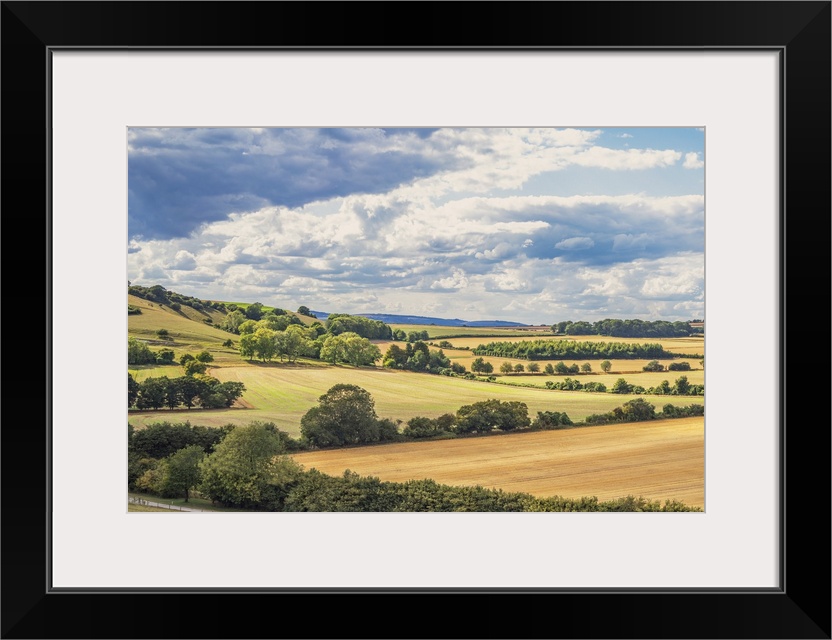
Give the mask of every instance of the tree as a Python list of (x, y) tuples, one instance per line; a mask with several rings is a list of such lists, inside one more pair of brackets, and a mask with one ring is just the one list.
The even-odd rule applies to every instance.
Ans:
[(128, 371), (128, 409), (135, 404), (138, 397), (139, 389), (139, 385), (130, 373)]
[(199, 374), (204, 373), (208, 369), (206, 364), (195, 359), (194, 360), (187, 361), (184, 366), (184, 371), (187, 376), (191, 376), (195, 374)]
[(675, 395), (686, 395), (690, 394), (691, 386), (688, 380), (687, 376), (682, 376), (676, 380), (672, 392)]
[(512, 430), (518, 428), (528, 427), (530, 423), (527, 404), (515, 401), (504, 402), (494, 399), (487, 400), (460, 407), (456, 415), (456, 430), (461, 433), (490, 431), (495, 428), (503, 430)]
[(605, 360), (600, 363), (600, 367), (604, 373), (608, 373), (610, 371), (611, 367), (611, 363), (609, 360)]
[(242, 357), (248, 357), (251, 362), (256, 354), (256, 339), (253, 333), (251, 334), (246, 334), (241, 336), (239, 349)]
[(523, 364), (522, 363), (518, 363), (514, 365), (514, 370), (516, 373), (520, 373), (524, 372), (525, 368)]
[(664, 366), (656, 360), (652, 360), (643, 367), (643, 371), (654, 372), (660, 372), (665, 370)]
[(189, 409), (193, 407), (196, 398), (203, 395), (208, 388), (205, 382), (192, 376), (185, 375), (174, 379), (177, 388), (179, 400)]
[(339, 446), (377, 441), (379, 439), (378, 420), (374, 407), (374, 401), (369, 393), (364, 389), (355, 385), (342, 383), (335, 385), (319, 398), (319, 404), (308, 411), (301, 419), (301, 434), (309, 443), (316, 447)]
[(587, 362), (581, 365), (581, 369), (582, 373), (590, 373), (592, 370), (591, 364)]
[(180, 357), (179, 362), (180, 366), (184, 367), (188, 363), (187, 362), (195, 360), (194, 356), (190, 354), (186, 353), (187, 354), (184, 354)]
[(145, 409), (150, 408), (157, 410), (165, 404), (168, 379), (167, 377), (150, 377), (141, 382), (139, 388), (139, 394), (135, 405), (140, 409)]
[(196, 355), (194, 358), (200, 362), (205, 363), (213, 362), (214, 358), (206, 349)]
[(279, 510), (286, 493), (286, 486), (300, 474), (300, 467), (284, 454), (285, 448), (283, 438), (273, 425), (254, 422), (248, 425), (236, 427), (216, 446), (214, 452), (199, 464), (202, 475), (198, 490), (210, 498), (231, 506), (263, 508), (267, 510)]
[(155, 354), (156, 358), (156, 362), (159, 364), (173, 364), (175, 355), (173, 350), (169, 349), (162, 349)]
[(152, 364), (156, 362), (156, 357), (145, 342), (142, 342), (132, 337), (128, 337), (128, 364)]
[(555, 372), (554, 366), (550, 363), (547, 363), (544, 368), (544, 372), (549, 375), (553, 375)]
[(507, 374), (511, 373), (514, 369), (510, 362), (503, 362), (501, 365), (500, 370), (502, 373)]
[(228, 339), (222, 343), (223, 348), (224, 347), (233, 348), (234, 345), (232, 340), (230, 339)]
[(530, 362), (527, 368), (529, 372), (536, 373), (540, 371), (540, 365), (536, 362)]
[(624, 378), (618, 378), (611, 388), (609, 393), (622, 394), (627, 394), (632, 393), (632, 385), (628, 384)]
[(191, 445), (178, 451), (168, 458), (166, 487), (170, 492), (184, 494), (185, 503), (189, 501), (189, 491), (199, 483), (201, 473), (200, 464), (205, 457), (205, 453), (202, 447), (198, 445)]
[(314, 313), (312, 313), (308, 307), (304, 305), (302, 305), (298, 308), (297, 313), (298, 313), (305, 316), (314, 318), (316, 317)]
[(264, 362), (269, 361), (273, 358), (277, 350), (276, 339), (276, 331), (260, 327), (254, 333), (254, 346), (256, 356)]
[(561, 361), (560, 361), (554, 365), (554, 369), (556, 373), (561, 374), (566, 374), (570, 373), (569, 368)]
[(263, 306), (260, 302), (256, 302), (247, 306), (244, 312), (245, 316), (251, 320), (255, 321), (260, 320), (263, 314)]

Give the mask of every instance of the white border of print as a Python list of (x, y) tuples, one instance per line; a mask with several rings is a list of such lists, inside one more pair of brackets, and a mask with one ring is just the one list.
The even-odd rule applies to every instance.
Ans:
[[(213, 52), (58, 52), (53, 57), (53, 382), (53, 587), (514, 588), (636, 588), (777, 587), (778, 569), (778, 58), (771, 52), (624, 53), (584, 52), (475, 53)], [(125, 436), (124, 371), (127, 201), (127, 126), (435, 126), (706, 126), (706, 299), (708, 386), (706, 425), (706, 513), (693, 514), (127, 514), (125, 506)], [(87, 314), (76, 305), (81, 290), (90, 304)], [(755, 375), (735, 376), (736, 363)], [(78, 344), (93, 331), (96, 344)]]

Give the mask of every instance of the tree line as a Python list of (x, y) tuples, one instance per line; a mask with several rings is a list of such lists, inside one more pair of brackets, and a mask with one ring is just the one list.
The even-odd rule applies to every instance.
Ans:
[(628, 383), (624, 378), (618, 378), (614, 384), (609, 387), (599, 382), (582, 382), (568, 377), (561, 381), (547, 381), (545, 386), (549, 389), (567, 391), (580, 391), (602, 393), (646, 395), (704, 396), (704, 385), (696, 385), (689, 382), (686, 376), (680, 376), (671, 387), (668, 380), (663, 380), (660, 384), (649, 387)]
[(128, 409), (134, 407), (140, 410), (167, 408), (174, 409), (183, 406), (189, 409), (196, 407), (207, 409), (229, 407), (245, 392), (244, 383), (234, 381), (222, 382), (215, 378), (204, 374), (194, 374), (171, 378), (166, 376), (156, 377), (149, 377), (139, 383), (128, 372)]
[(667, 351), (658, 343), (639, 344), (635, 343), (577, 341), (567, 340), (538, 340), (514, 342), (501, 341), (480, 345), (473, 350), (474, 355), (535, 360), (563, 358), (568, 359), (584, 359), (588, 360), (608, 358), (617, 359), (670, 359), (677, 356)]
[(584, 321), (564, 321), (556, 323), (551, 326), (552, 332), (556, 334), (575, 335), (599, 335), (615, 337), (648, 338), (662, 338), (687, 337), (695, 333), (702, 333), (701, 328), (692, 328), (689, 323), (696, 321), (647, 321), (636, 319), (605, 319), (591, 323)]

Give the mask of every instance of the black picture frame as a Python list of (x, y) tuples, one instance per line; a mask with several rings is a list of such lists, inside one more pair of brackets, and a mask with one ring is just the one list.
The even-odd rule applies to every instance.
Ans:
[[(258, 2), (2, 2), (2, 203), (4, 211), (4, 297), (8, 308), (2, 370), (6, 379), (2, 437), (2, 638), (467, 637), (677, 638), (830, 638), (830, 434), (826, 399), (829, 349), (829, 327), (816, 328), (808, 318), (827, 317), (830, 267), (830, 2), (750, 2), (328, 3)], [(493, 590), (316, 590), (276, 593), (250, 591), (162, 592), (54, 592), (49, 586), (50, 473), (51, 385), (51, 326), (68, 310), (52, 308), (50, 287), (49, 96), (50, 51), (69, 47), (82, 49), (173, 48), (200, 50), (218, 48), (514, 49), (547, 48), (647, 50), (778, 50), (784, 84), (781, 96), (781, 312), (781, 585), (774, 590)], [(813, 284), (816, 298), (807, 304), (802, 289)], [(24, 317), (28, 339), (18, 339)], [(788, 403), (787, 379), (794, 391)]]

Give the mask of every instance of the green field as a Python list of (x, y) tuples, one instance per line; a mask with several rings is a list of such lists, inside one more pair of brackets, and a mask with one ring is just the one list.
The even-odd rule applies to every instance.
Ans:
[[(219, 426), (230, 423), (244, 424), (254, 420), (270, 421), (294, 436), (299, 435), (300, 420), (304, 413), (317, 404), (318, 398), (334, 385), (340, 383), (355, 384), (367, 390), (374, 398), (378, 416), (406, 421), (415, 416), (436, 417), (444, 413), (455, 413), (460, 406), (491, 398), (526, 402), (531, 418), (539, 411), (565, 411), (574, 420), (581, 420), (590, 414), (606, 412), (637, 396), (558, 391), (502, 385), (429, 374), (371, 368), (356, 368), (315, 364), (287, 364), (251, 365), (241, 363), (241, 366), (226, 366), (210, 370), (210, 374), (223, 381), (232, 380), (243, 382), (247, 389), (242, 399), (243, 406), (211, 410), (185, 410), (129, 411), (128, 420), (137, 428), (150, 423), (164, 421), (178, 422), (188, 420), (193, 424)], [(703, 404), (703, 397), (643, 396), (659, 408), (668, 401), (677, 404)]]

